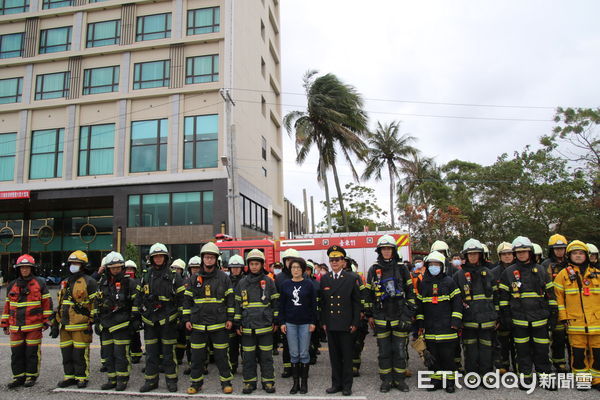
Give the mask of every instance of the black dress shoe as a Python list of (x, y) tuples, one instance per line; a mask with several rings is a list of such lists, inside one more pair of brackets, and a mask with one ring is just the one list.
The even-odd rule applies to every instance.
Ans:
[(343, 389), (342, 394), (345, 396), (351, 396), (352, 394), (352, 390), (350, 389)]
[(341, 388), (331, 387), (325, 390), (327, 394), (332, 394), (337, 393), (343, 390)]

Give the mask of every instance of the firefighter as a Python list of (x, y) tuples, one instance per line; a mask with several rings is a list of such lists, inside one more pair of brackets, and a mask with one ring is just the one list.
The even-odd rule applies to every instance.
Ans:
[(494, 299), (497, 288), (492, 272), (486, 267), (485, 249), (480, 241), (473, 239), (469, 239), (464, 244), (462, 252), (465, 258), (465, 265), (452, 277), (461, 292), (463, 303), (463, 322), (462, 339), (465, 371), (478, 373), (482, 376), (493, 370), (493, 335), (498, 317)]
[(590, 263), (593, 265), (598, 265), (599, 251), (597, 247), (593, 244), (591, 243), (587, 243), (588, 249), (589, 249), (589, 253)]
[(542, 266), (535, 263), (532, 243), (528, 238), (520, 236), (513, 241), (512, 245), (516, 260), (513, 265), (505, 269), (502, 275), (499, 286), (501, 320), (504, 327), (511, 327), (515, 345), (517, 363), (517, 372), (524, 375), (525, 382), (530, 385), (532, 381), (532, 366), (535, 365), (536, 373), (550, 373), (552, 368), (548, 356), (549, 344), (548, 331), (557, 317), (557, 306), (551, 279)]
[(171, 392), (177, 392), (177, 368), (174, 348), (177, 341), (177, 331), (179, 311), (182, 304), (185, 287), (181, 276), (169, 268), (169, 253), (165, 245), (161, 243), (156, 243), (150, 247), (149, 256), (150, 265), (141, 280), (141, 290), (136, 299), (136, 305), (141, 314), (142, 321), (144, 325), (144, 338), (146, 354), (145, 379), (144, 385), (140, 388), (140, 392), (148, 392), (158, 388), (159, 380), (160, 364), (164, 369), (167, 389)]
[[(139, 326), (130, 326), (131, 330), (131, 334), (129, 352), (131, 359), (131, 364), (138, 364), (140, 361), (143, 354), (141, 344), (141, 340), (139, 331), (141, 328), (141, 324), (135, 324)], [(137, 274), (137, 266), (135, 262), (131, 260), (126, 260), (124, 267), (125, 267), (124, 274), (129, 277), (129, 279), (135, 282), (136, 289), (138, 292), (141, 290), (139, 278), (138, 280), (136, 276)], [(132, 312), (140, 312), (135, 304), (132, 308)]]
[[(194, 256), (189, 259), (188, 263), (187, 272), (188, 277), (185, 281), (184, 286), (188, 288), (196, 282), (194, 275), (200, 274), (202, 261), (199, 256)], [(184, 370), (184, 375), (191, 375), (191, 354), (190, 335), (190, 331), (186, 329), (187, 351), (189, 351), (189, 356), (188, 358), (189, 362), (188, 366)], [(203, 374), (206, 375), (208, 374), (208, 359), (207, 359), (204, 367)], [(212, 350), (210, 352), (212, 355)]]
[(408, 392), (409, 388), (405, 382), (405, 373), (407, 365), (407, 349), (406, 345), (416, 308), (411, 276), (406, 266), (401, 262), (401, 258), (398, 253), (395, 239), (389, 235), (383, 235), (378, 239), (376, 251), (378, 255), (377, 262), (371, 266), (367, 274), (366, 286), (367, 294), (367, 313), (369, 326), (375, 330), (377, 336), (379, 371), (381, 381), (380, 392), (387, 393), (393, 386), (403, 392)]
[[(242, 317), (237, 315), (234, 321), (234, 325), (229, 333), (229, 355), (232, 371), (234, 374), (237, 372), (240, 353), (241, 339), (237, 332), (238, 328), (237, 323)], [(243, 271), (245, 264), (243, 258), (239, 255), (233, 255), (228, 261), (229, 276), (234, 293), (237, 293), (239, 283), (244, 276)]]
[(106, 256), (106, 268), (98, 283), (98, 293), (96, 300), (95, 330), (100, 337), (102, 349), (106, 357), (106, 364), (108, 376), (108, 381), (100, 387), (103, 391), (115, 388), (118, 392), (125, 390), (128, 384), (130, 367), (129, 348), (131, 337), (131, 331), (137, 331), (141, 325), (139, 312), (133, 310), (133, 305), (139, 289), (135, 281), (124, 274), (123, 268), (126, 262), (120, 253), (112, 252)]
[(11, 367), (14, 379), (7, 385), (10, 390), (20, 386), (33, 387), (39, 375), (40, 355), (42, 332), (48, 328), (50, 319), (52, 315), (52, 300), (44, 279), (35, 275), (35, 261), (32, 256), (25, 254), (19, 257), (13, 267), (16, 271), (17, 278), (8, 284), (6, 291), (7, 295), (0, 322), (5, 334), (10, 335), (11, 357)]
[(249, 274), (242, 278), (238, 285), (236, 293), (236, 308), (239, 314), (236, 322), (238, 335), (240, 335), (242, 344), (243, 378), (244, 386), (242, 390), (243, 394), (249, 394), (256, 390), (257, 382), (257, 359), (260, 364), (262, 388), (268, 393), (275, 393), (275, 388), (273, 358), (273, 338), (272, 333), (275, 329), (275, 321), (279, 314), (278, 301), (279, 295), (273, 280), (266, 276), (264, 270), (265, 258), (263, 253), (257, 249), (253, 249), (246, 255), (246, 263), (249, 269)]
[(541, 264), (542, 264), (543, 256), (543, 252), (542, 248), (539, 244), (533, 243), (532, 244), (534, 249), (535, 261), (536, 263)]
[[(560, 271), (566, 266), (567, 262), (565, 255), (567, 244), (566, 238), (562, 235), (558, 234), (554, 234), (549, 238), (548, 245), (548, 258), (543, 261), (542, 265), (551, 278), (553, 281)], [(566, 372), (569, 370), (566, 358), (566, 350), (568, 346), (566, 332), (564, 326), (557, 321), (553, 323), (554, 328), (550, 333), (550, 337), (551, 361), (557, 372)]]
[[(460, 291), (457, 287), (455, 281), (444, 272), (445, 266), (445, 256), (439, 252), (435, 251), (427, 256), (424, 262), (427, 268), (423, 279), (419, 283), (416, 305), (417, 311), (416, 319), (419, 330), (419, 336), (424, 335), (427, 349), (435, 359), (435, 364), (426, 366), (433, 371), (454, 371), (456, 365), (454, 360), (455, 350), (458, 345), (458, 331), (462, 325), (462, 302)], [(433, 386), (427, 391), (434, 391), (442, 388), (441, 375), (434, 372), (432, 376)], [(452, 372), (448, 377), (446, 392), (451, 393), (455, 392), (455, 377)]]
[(554, 281), (554, 289), (558, 305), (558, 319), (566, 328), (571, 348), (571, 368), (574, 373), (592, 373), (592, 387), (600, 391), (600, 269), (590, 263), (588, 246), (581, 241), (575, 240), (570, 243), (566, 249), (567, 257), (567, 266), (559, 272)]
[(205, 363), (207, 358), (207, 344), (210, 339), (214, 347), (214, 353), (215, 361), (219, 371), (221, 385), (223, 393), (230, 394), (233, 390), (231, 383), (232, 377), (228, 351), (229, 332), (233, 325), (235, 310), (235, 297), (229, 277), (217, 267), (217, 260), (220, 254), (218, 247), (210, 241), (202, 247), (200, 254), (202, 261), (202, 267), (200, 273), (190, 277), (190, 286), (186, 289), (183, 311), (183, 317), (190, 335), (192, 362), (190, 379), (191, 383), (187, 391), (188, 394), (196, 394), (201, 388), (203, 384)]
[[(495, 365), (501, 374), (506, 374), (510, 369), (512, 359), (513, 370), (515, 367), (515, 350), (510, 326), (504, 326), (501, 318), (498, 318), (499, 322), (496, 333), (495, 354)], [(492, 271), (495, 285), (498, 286), (504, 270), (513, 264), (515, 260), (511, 242), (502, 242), (497, 247), (498, 262)], [(500, 310), (498, 302), (495, 309), (499, 313)]]
[[(452, 263), (450, 259), (451, 254), (449, 247), (445, 241), (438, 240), (433, 243), (431, 247), (430, 252), (437, 251), (444, 255), (445, 259), (446, 274), (451, 277), (455, 274), (454, 273), (460, 269), (460, 265)], [(461, 254), (456, 254), (459, 256)]]
[(88, 262), (88, 257), (83, 251), (77, 250), (69, 255), (67, 261), (71, 275), (61, 282), (58, 294), (58, 306), (55, 315), (55, 321), (52, 327), (51, 337), (55, 338), (60, 335), (60, 344), (63, 362), (64, 378), (57, 386), (62, 388), (75, 385), (79, 388), (87, 387), (89, 376), (89, 347), (92, 340), (92, 329), (94, 309), (94, 300), (97, 294), (97, 282), (85, 273), (84, 269)]
[[(178, 365), (182, 365), (184, 357), (185, 357), (187, 353), (187, 358), (188, 364), (191, 360), (191, 355), (189, 350), (188, 352), (188, 345), (189, 337), (188, 332), (183, 321), (184, 320), (179, 317), (177, 331), (178, 329), (177, 343), (175, 347), (176, 355), (176, 361)], [(181, 259), (175, 259), (171, 264), (170, 268), (176, 273), (180, 275), (183, 281), (185, 287), (185, 282), (188, 278), (186, 270), (186, 263)]]
[[(299, 252), (292, 248), (288, 248), (282, 254), (282, 266), (281, 272), (276, 273), (275, 281), (278, 293), (280, 293), (284, 282), (291, 279), (292, 277), (289, 267), (290, 261), (294, 258), (300, 258)], [(279, 340), (281, 340), (283, 345), (282, 357), (283, 365), (283, 371), (281, 375), (282, 378), (287, 378), (292, 376), (292, 365), (290, 360), (290, 356), (288, 342), (285, 334), (281, 333)]]

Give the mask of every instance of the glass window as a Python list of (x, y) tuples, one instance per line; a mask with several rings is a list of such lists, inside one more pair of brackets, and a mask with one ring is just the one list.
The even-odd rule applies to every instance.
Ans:
[(63, 7), (74, 5), (72, 0), (43, 0), (43, 9), (49, 9)]
[(165, 38), (169, 38), (171, 35), (171, 13), (166, 13), (164, 14), (159, 14), (137, 17), (136, 41), (141, 41)]
[(241, 195), (242, 199), (242, 208), (243, 212), (242, 221), (242, 225), (251, 229), (266, 233), (269, 233), (268, 228), (268, 213), (267, 209), (254, 201), (243, 195)]
[(128, 214), (128, 227), (140, 227), (140, 195), (129, 195)]
[(114, 144), (114, 138), (115, 124), (102, 124), (104, 125), (82, 126), (80, 129), (79, 150), (79, 176), (113, 174)]
[(83, 95), (96, 94), (100, 93), (115, 92), (119, 90), (119, 66), (109, 66), (111, 67), (106, 67), (90, 69), (85, 69), (84, 72), (83, 91)]
[(261, 155), (264, 161), (265, 160), (267, 159), (267, 143), (266, 138), (261, 136)]
[(165, 226), (169, 225), (169, 202), (170, 194), (151, 194), (151, 195), (142, 195), (142, 226)]
[(186, 59), (186, 84), (214, 82), (219, 80), (219, 55), (210, 55), (208, 56), (191, 57)]
[(161, 61), (138, 63), (134, 65), (134, 75), (133, 90), (160, 87), (168, 87), (170, 83), (170, 60), (163, 60)]
[(29, 5), (29, 0), (0, 0), (0, 15), (20, 13), (28, 11)]
[(2, 59), (6, 58), (21, 57), (23, 52), (23, 41), (24, 33), (15, 33), (13, 34), (0, 35), (0, 58)]
[(217, 167), (218, 137), (218, 115), (204, 115), (198, 116), (185, 117), (184, 138), (184, 169), (203, 168), (210, 168)]
[(62, 176), (63, 142), (64, 129), (54, 129), (34, 131), (32, 133), (31, 155), (30, 162), (30, 179), (56, 178)]
[(69, 25), (68, 27), (64, 27), (42, 30), (40, 34), (40, 42), (39, 53), (41, 54), (57, 52), (70, 50), (71, 42), (71, 28)]
[(220, 7), (212, 7), (210, 8), (204, 8), (192, 10), (188, 10), (187, 19), (187, 35), (192, 35), (217, 32), (220, 32)]
[(213, 191), (203, 191), (202, 194), (202, 200), (203, 224), (213, 224)]
[(0, 135), (0, 181), (12, 181), (14, 178), (14, 168), (16, 145), (16, 133), (4, 133)]
[(69, 94), (69, 90), (70, 72), (60, 72), (49, 74), (37, 75), (36, 80), (36, 85), (35, 100), (51, 99), (56, 98), (67, 97)]
[(22, 96), (22, 84), (23, 78), (20, 77), (16, 78), (0, 79), (0, 104), (15, 103), (21, 102)]
[(87, 31), (87, 38), (86, 47), (96, 47), (119, 44), (120, 42), (120, 20), (113, 20), (109, 21), (106, 21), (88, 24)]
[(190, 192), (188, 193), (174, 193), (172, 199), (172, 225), (192, 225), (201, 223), (200, 205), (201, 205), (201, 192)]
[(158, 120), (136, 121), (132, 122), (131, 135), (131, 151), (130, 172), (138, 172), (161, 171), (166, 170), (167, 152), (167, 140), (168, 136), (167, 119)]

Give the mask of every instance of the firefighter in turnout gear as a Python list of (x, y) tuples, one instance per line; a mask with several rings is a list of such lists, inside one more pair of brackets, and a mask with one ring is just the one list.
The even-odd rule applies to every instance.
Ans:
[(463, 303), (463, 316), (462, 321), (463, 325), (462, 338), (465, 371), (478, 373), (481, 377), (489, 372), (493, 371), (493, 336), (498, 316), (495, 306), (495, 298), (497, 287), (491, 271), (485, 266), (484, 249), (483, 245), (476, 239), (469, 239), (464, 244), (462, 251), (466, 261), (462, 269), (455, 273), (453, 278), (461, 292)]
[[(176, 361), (178, 365), (182, 365), (184, 357), (187, 355), (187, 360), (189, 364), (191, 361), (191, 355), (189, 347), (189, 333), (185, 327), (185, 324), (180, 317), (178, 324), (177, 331), (178, 329), (177, 343), (175, 347), (176, 355)], [(188, 277), (186, 270), (186, 263), (181, 259), (177, 259), (172, 262), (170, 269), (179, 274), (184, 282), (184, 287)]]
[(587, 243), (587, 246), (589, 250), (589, 254), (590, 262), (593, 266), (597, 266), (598, 264), (599, 252), (598, 247), (591, 243)]
[(576, 240), (569, 244), (566, 250), (567, 254), (567, 266), (559, 272), (554, 281), (554, 289), (558, 305), (558, 319), (566, 328), (571, 348), (571, 368), (574, 373), (592, 373), (592, 387), (600, 391), (600, 269), (589, 262), (589, 250), (587, 245), (580, 241)]
[(51, 337), (56, 337), (60, 334), (60, 344), (62, 356), (64, 373), (64, 379), (58, 383), (58, 387), (64, 388), (76, 384), (79, 389), (87, 387), (89, 376), (89, 347), (92, 340), (92, 329), (94, 310), (94, 300), (97, 295), (97, 282), (89, 276), (85, 274), (84, 269), (88, 263), (88, 257), (84, 252), (77, 250), (69, 255), (67, 262), (71, 275), (61, 282), (58, 294), (58, 305), (55, 317), (55, 323), (52, 328)]
[[(141, 324), (131, 324), (136, 326), (131, 326), (130, 352), (131, 362), (133, 364), (138, 364), (140, 361), (143, 354), (141, 344), (140, 334)], [(137, 274), (137, 266), (135, 262), (131, 260), (127, 260), (125, 263), (125, 269), (124, 274), (128, 276), (132, 280), (133, 280), (138, 291), (141, 290), (140, 281), (136, 276)]]
[[(416, 321), (420, 336), (424, 334), (427, 349), (434, 358), (434, 363), (426, 366), (432, 371), (455, 371), (455, 365), (454, 356), (458, 341), (458, 331), (462, 325), (462, 301), (460, 291), (456, 285), (455, 281), (444, 273), (445, 258), (441, 253), (434, 251), (427, 256), (424, 262), (427, 268), (423, 278), (418, 285)], [(441, 375), (434, 372), (432, 379), (433, 387), (426, 390), (431, 391), (442, 389)], [(455, 377), (452, 372), (447, 378), (446, 392), (451, 393), (455, 391)]]
[(242, 344), (243, 376), (244, 386), (242, 390), (244, 394), (249, 394), (256, 390), (257, 382), (257, 359), (260, 364), (262, 388), (268, 393), (275, 393), (275, 388), (273, 358), (273, 338), (272, 333), (275, 327), (275, 321), (278, 316), (278, 300), (279, 296), (274, 281), (265, 274), (264, 268), (265, 258), (261, 250), (253, 249), (247, 254), (246, 263), (249, 268), (249, 272), (239, 283), (236, 293), (236, 323)]
[(192, 362), (190, 379), (191, 383), (187, 394), (195, 394), (202, 388), (204, 367), (207, 357), (207, 344), (210, 340), (214, 347), (214, 355), (223, 392), (227, 394), (232, 393), (233, 389), (231, 383), (232, 377), (228, 351), (229, 333), (233, 325), (235, 310), (235, 297), (229, 277), (217, 267), (217, 260), (220, 254), (218, 247), (210, 241), (202, 247), (200, 255), (202, 262), (202, 268), (199, 274), (190, 277), (190, 286), (186, 289), (183, 311), (183, 318), (186, 324), (186, 328), (191, 331), (190, 342), (192, 357)]
[(407, 345), (408, 334), (411, 329), (416, 307), (414, 293), (411, 276), (406, 266), (400, 261), (395, 240), (391, 235), (385, 235), (379, 238), (376, 250), (378, 254), (377, 262), (368, 270), (366, 286), (367, 294), (367, 314), (371, 328), (375, 330), (377, 336), (379, 371), (381, 381), (380, 392), (387, 393), (393, 386), (405, 393), (409, 390), (405, 382), (405, 374), (407, 363)]
[[(349, 257), (345, 257), (345, 261), (346, 265), (343, 269), (354, 273), (359, 276), (361, 285), (360, 286), (361, 302), (362, 308), (360, 321), (356, 331), (353, 335), (353, 377), (360, 377), (361, 358), (363, 349), (364, 349), (365, 340), (369, 332), (368, 320), (366, 316), (366, 310), (368, 302), (368, 292), (365, 285), (366, 279), (363, 273), (359, 271), (355, 261)], [(312, 335), (311, 339), (312, 341), (312, 337), (316, 337), (318, 335)]]
[(135, 305), (140, 312), (144, 328), (144, 338), (146, 354), (145, 379), (144, 385), (140, 388), (140, 392), (147, 392), (158, 388), (159, 376), (159, 368), (162, 354), (162, 365), (164, 369), (167, 389), (171, 392), (177, 392), (177, 367), (175, 359), (175, 347), (177, 340), (177, 326), (185, 289), (181, 276), (170, 269), (169, 264), (169, 254), (165, 245), (161, 243), (156, 243), (150, 247), (149, 258), (150, 266), (143, 276), (140, 284), (141, 290), (138, 294)]
[[(515, 351), (512, 337), (511, 328), (507, 327), (502, 324), (502, 320), (499, 316), (499, 325), (496, 333), (495, 354), (494, 358), (496, 367), (502, 375), (509, 371), (512, 360), (513, 370), (515, 367)], [(501, 242), (497, 248), (497, 253), (499, 260), (492, 272), (494, 279), (494, 284), (498, 287), (502, 275), (505, 269), (512, 265), (515, 260), (511, 242)], [(496, 310), (499, 314), (500, 309), (498, 303), (495, 304)]]
[[(229, 333), (229, 356), (233, 375), (237, 372), (240, 353), (241, 341), (241, 337), (237, 334), (238, 326), (236, 326), (236, 321), (234, 321), (234, 325)], [(229, 276), (235, 294), (237, 290), (239, 283), (244, 276), (243, 271), (245, 264), (243, 258), (238, 255), (233, 255), (228, 261), (227, 267), (230, 273)], [(235, 319), (239, 321), (239, 317)]]
[(42, 331), (47, 329), (52, 315), (52, 300), (44, 279), (34, 275), (35, 260), (32, 256), (25, 254), (18, 258), (14, 266), (18, 276), (15, 280), (9, 283), (6, 289), (6, 299), (0, 323), (6, 335), (10, 335), (11, 357), (11, 367), (13, 375), (13, 381), (8, 384), (8, 388), (12, 389), (21, 386), (30, 387), (34, 385), (39, 374), (40, 356), (42, 336)]
[(519, 236), (512, 243), (516, 259), (516, 263), (504, 270), (499, 285), (501, 322), (504, 327), (511, 327), (515, 345), (517, 362), (517, 372), (523, 374), (527, 383), (532, 382), (532, 368), (534, 364), (537, 373), (550, 373), (552, 368), (548, 356), (549, 344), (548, 329), (557, 318), (557, 306), (551, 279), (541, 265), (535, 263), (532, 243), (528, 238)]
[[(551, 278), (553, 281), (560, 271), (565, 268), (567, 261), (565, 256), (567, 245), (567, 240), (563, 235), (555, 234), (549, 238), (548, 245), (548, 258), (543, 261), (542, 265)], [(566, 350), (568, 346), (566, 333), (564, 325), (557, 322), (553, 323), (554, 328), (550, 333), (551, 345), (550, 343), (551, 355), (551, 361), (557, 372), (568, 372), (568, 366), (566, 356)]]
[(141, 323), (139, 312), (133, 305), (136, 297), (140, 289), (134, 280), (125, 275), (123, 269), (125, 262), (122, 255), (116, 252), (111, 252), (106, 257), (106, 268), (98, 283), (98, 293), (96, 300), (95, 330), (100, 337), (102, 349), (106, 357), (108, 380), (100, 389), (107, 390), (115, 388), (118, 392), (126, 389), (128, 383), (131, 364), (129, 354), (129, 349), (132, 330), (137, 331)]

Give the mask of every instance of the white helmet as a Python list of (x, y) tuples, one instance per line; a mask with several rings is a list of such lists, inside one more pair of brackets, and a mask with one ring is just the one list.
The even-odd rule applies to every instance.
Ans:
[(258, 261), (259, 261), (263, 263), (265, 262), (265, 257), (263, 252), (257, 249), (254, 249), (249, 252), (248, 253), (246, 257), (246, 262), (248, 262), (248, 264), (251, 260)]
[(433, 262), (438, 262), (442, 264), (443, 267), (445, 264), (446, 258), (442, 253), (437, 251), (433, 251), (426, 257), (425, 257), (424, 261), (425, 265), (428, 265), (428, 263)]
[(431, 251), (432, 252), (436, 251), (440, 252), (444, 252), (443, 251), (447, 253), (449, 252), (449, 247), (446, 242), (439, 240), (437, 240), (432, 244), (430, 252)]
[(497, 247), (497, 254), (499, 255), (503, 253), (513, 253), (512, 244), (508, 242), (501, 242)]
[(532, 243), (530, 239), (526, 237), (522, 236), (519, 236), (513, 240), (512, 245), (513, 251), (518, 251), (516, 250), (524, 249), (529, 250), (533, 252), (534, 248)]
[(591, 243), (587, 243), (587, 246), (589, 250), (589, 254), (599, 254), (599, 252), (598, 247)]
[(484, 253), (484, 248), (480, 241), (476, 239), (471, 238), (464, 243), (462, 252), (463, 254), (480, 252), (478, 253)]
[(212, 254), (217, 256), (218, 258), (220, 255), (220, 251), (218, 247), (212, 242), (207, 242), (202, 248), (200, 252), (200, 256), (204, 255), (205, 254)]
[(386, 247), (391, 247), (395, 249), (397, 246), (396, 242), (393, 236), (389, 235), (383, 235), (378, 239), (377, 244), (377, 248)]
[(105, 265), (109, 268), (119, 266), (123, 266), (125, 262), (124, 258), (123, 257), (120, 253), (113, 251), (112, 250), (105, 258), (106, 263)]
[(228, 261), (228, 267), (231, 268), (243, 268), (245, 264), (243, 258), (239, 255), (234, 255), (230, 257)]
[(169, 256), (169, 253), (166, 246), (164, 244), (160, 243), (155, 243), (155, 244), (151, 246), (149, 253), (150, 257), (152, 257), (156, 255), (162, 255)]
[(188, 262), (188, 268), (195, 267), (200, 267), (201, 265), (201, 258), (198, 256), (193, 256)]
[(177, 259), (171, 264), (171, 268), (178, 268), (182, 270), (185, 270), (186, 266), (186, 262), (181, 259)]
[(543, 251), (540, 245), (535, 243), (532, 243), (534, 251), (534, 254), (537, 255), (542, 256), (543, 252)]
[(300, 258), (300, 254), (296, 249), (290, 248), (288, 249), (286, 249), (282, 254), (282, 261), (285, 261), (286, 258)]
[(484, 255), (487, 257), (485, 258), (489, 257), (489, 253), (490, 254), (488, 246), (486, 244), (482, 243), (482, 244)]
[(137, 266), (135, 262), (132, 260), (127, 260), (125, 263), (125, 268), (133, 268), (137, 270)]
[(102, 258), (101, 263), (100, 265), (103, 266), (107, 266), (107, 256), (106, 256)]

